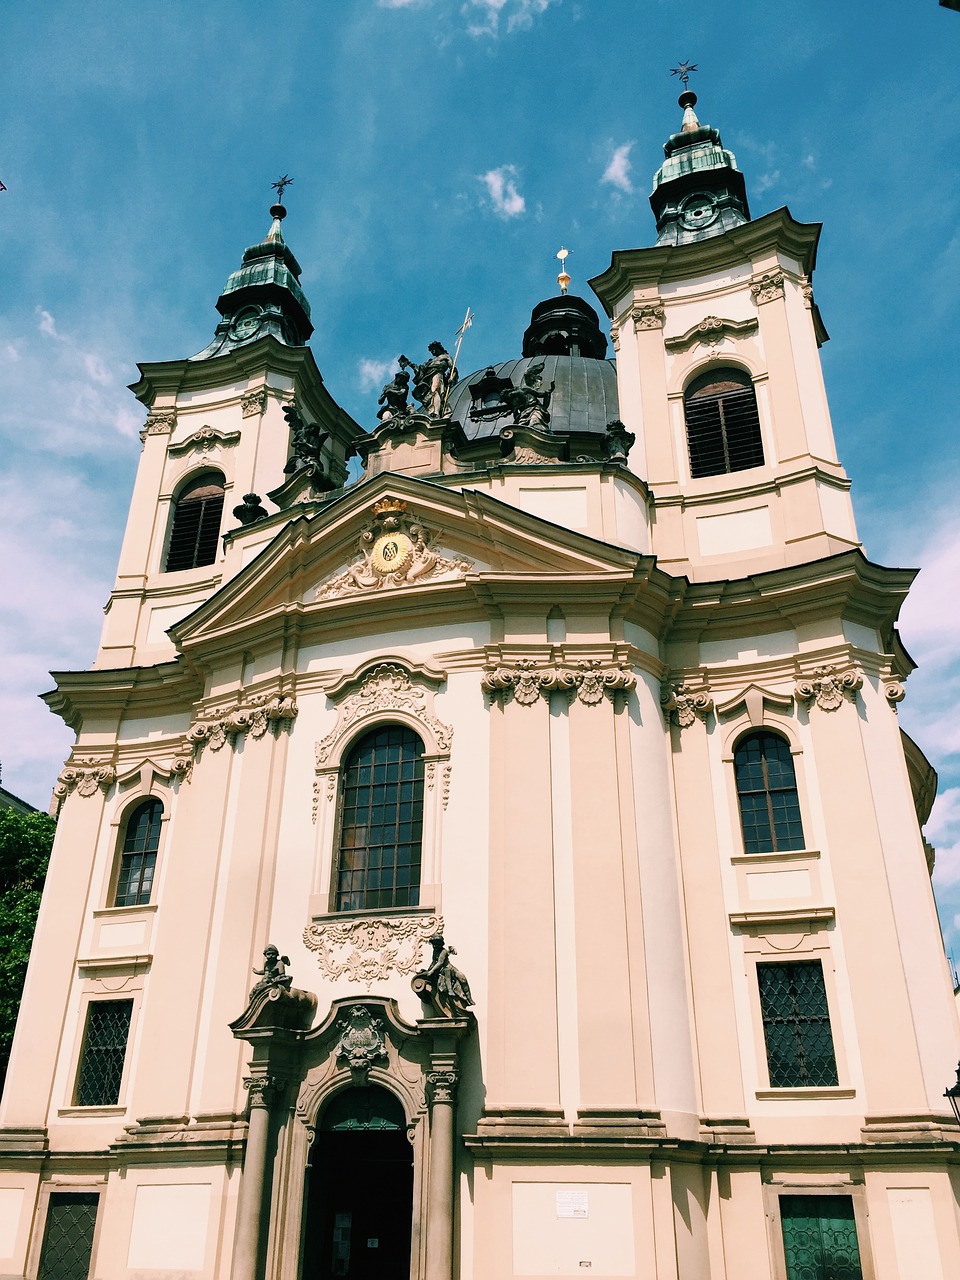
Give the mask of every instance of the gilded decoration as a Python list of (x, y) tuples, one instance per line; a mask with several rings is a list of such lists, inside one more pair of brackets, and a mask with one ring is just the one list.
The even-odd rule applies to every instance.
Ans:
[(636, 677), (624, 663), (605, 664), (598, 660), (581, 660), (566, 664), (543, 665), (531, 659), (519, 659), (486, 668), (481, 679), (481, 689), (494, 700), (504, 701), (510, 696), (521, 705), (528, 706), (555, 692), (563, 693), (587, 705), (597, 705), (606, 696), (612, 700), (626, 695), (636, 687)]
[(298, 707), (291, 695), (280, 693), (250, 695), (235, 704), (216, 706), (202, 710), (187, 733), (187, 739), (196, 755), (206, 744), (212, 751), (219, 751), (229, 742), (234, 745), (239, 736), (248, 733), (255, 739), (263, 737), (269, 728), (276, 732), (283, 726), (291, 724), (298, 713)]
[(69, 763), (61, 770), (53, 789), (53, 797), (60, 802), (74, 791), (84, 797), (91, 797), (99, 791), (105, 794), (117, 779), (117, 770), (109, 758), (98, 758)]
[(262, 414), (266, 405), (267, 393), (265, 388), (244, 392), (241, 397), (241, 411), (244, 418)]
[(214, 449), (219, 446), (231, 446), (240, 440), (240, 431), (224, 432), (206, 423), (183, 440), (170, 446), (168, 451), (172, 457), (191, 451), (197, 451), (202, 458), (206, 456)]
[(339, 1018), (335, 1025), (340, 1034), (335, 1058), (349, 1067), (355, 1085), (367, 1085), (369, 1068), (386, 1062), (388, 1058), (383, 1031), (383, 1020), (373, 1016), (370, 1010), (359, 1004), (351, 1007), (348, 1016)]
[(863, 683), (863, 674), (854, 667), (841, 672), (831, 665), (825, 665), (816, 668), (811, 675), (797, 680), (795, 687), (797, 699), (810, 706), (813, 702), (824, 711), (833, 711), (839, 708), (847, 697), (854, 700)]
[(781, 271), (765, 273), (751, 284), (751, 292), (756, 303), (760, 305), (784, 296), (784, 276)]
[(140, 438), (143, 443), (148, 435), (167, 435), (171, 434), (176, 424), (177, 419), (176, 410), (172, 410), (150, 412), (145, 424), (140, 433)]
[(698, 718), (704, 719), (714, 706), (713, 700), (706, 689), (693, 687), (684, 682), (671, 683), (663, 685), (660, 698), (661, 704), (667, 717), (681, 728), (691, 727)]
[(376, 590), (408, 586), (425, 579), (436, 581), (463, 576), (471, 567), (470, 562), (457, 558), (444, 557), (431, 548), (433, 536), (408, 509), (405, 501), (385, 497), (373, 506), (370, 520), (362, 530), (357, 543), (359, 558), (349, 567), (320, 586), (316, 593), (316, 600), (327, 600)]
[(332, 982), (344, 976), (349, 982), (364, 983), (368, 991), (374, 982), (387, 980), (392, 973), (411, 976), (418, 972), (423, 943), (443, 932), (443, 920), (437, 914), (411, 916), (377, 917), (315, 921), (304, 930), (303, 941), (308, 950), (315, 951), (320, 972)]

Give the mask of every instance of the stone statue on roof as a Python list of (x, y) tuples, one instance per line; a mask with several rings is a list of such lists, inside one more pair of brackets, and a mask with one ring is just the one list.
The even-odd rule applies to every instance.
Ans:
[(453, 359), (439, 341), (429, 343), (430, 358), (421, 364), (415, 364), (402, 354), (399, 358), (399, 364), (404, 371), (409, 368), (413, 371), (413, 396), (428, 416), (441, 416), (444, 411), (448, 394), (458, 381), (458, 375)]

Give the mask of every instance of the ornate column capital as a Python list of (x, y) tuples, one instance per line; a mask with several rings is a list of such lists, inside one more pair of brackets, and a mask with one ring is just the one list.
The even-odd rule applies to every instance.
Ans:
[(751, 284), (751, 292), (758, 306), (784, 296), (784, 275), (782, 271), (766, 272)]
[(854, 700), (863, 683), (863, 674), (857, 669), (852, 667), (840, 673), (835, 666), (827, 664), (817, 667), (810, 675), (797, 680), (795, 689), (798, 700), (810, 706), (814, 701), (823, 711), (833, 711), (839, 708), (847, 697)]
[(630, 315), (633, 322), (635, 331), (660, 329), (664, 328), (665, 316), (665, 309), (659, 301), (651, 303), (635, 303), (631, 310)]
[(175, 409), (159, 411), (151, 411), (148, 415), (146, 422), (140, 433), (141, 442), (145, 442), (147, 437), (153, 435), (167, 435), (171, 434), (176, 424), (177, 416)]
[(672, 719), (680, 728), (686, 728), (694, 724), (697, 718), (705, 719), (714, 706), (713, 698), (705, 688), (696, 688), (684, 682), (668, 682), (662, 687), (660, 701), (668, 720)]
[(248, 1092), (250, 1108), (258, 1107), (269, 1110), (281, 1099), (288, 1085), (288, 1081), (282, 1077), (270, 1076), (257, 1076), (244, 1079), (243, 1086)]
[(452, 1070), (442, 1070), (428, 1073), (426, 1077), (428, 1100), (432, 1106), (438, 1103), (443, 1104), (454, 1104), (459, 1080), (459, 1073)]
[(897, 704), (905, 698), (905, 690), (903, 684), (899, 681), (891, 678), (885, 681), (883, 687), (884, 696), (894, 711), (896, 711)]
[(511, 692), (515, 701), (526, 706), (535, 704), (541, 695), (547, 697), (554, 692), (564, 693), (586, 705), (595, 705), (601, 702), (605, 695), (613, 701), (630, 693), (636, 687), (636, 677), (626, 664), (618, 662), (606, 664), (596, 660), (575, 660), (567, 664), (541, 665), (531, 659), (518, 660), (487, 668), (481, 679), (481, 689), (492, 698), (504, 700)]
[(266, 387), (245, 392), (241, 396), (241, 410), (243, 418), (259, 415), (265, 410), (267, 395)]

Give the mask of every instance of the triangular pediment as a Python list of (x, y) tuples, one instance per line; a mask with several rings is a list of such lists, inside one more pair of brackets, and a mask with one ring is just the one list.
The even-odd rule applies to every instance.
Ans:
[(514, 580), (526, 584), (633, 577), (640, 562), (652, 559), (556, 525), (475, 490), (457, 490), (393, 474), (362, 483), (313, 514), (294, 516), (259, 554), (200, 607), (170, 630), (175, 642), (185, 649), (259, 620), (298, 617), (300, 625), (318, 625), (362, 604), (365, 619), (382, 612), (428, 609), (457, 591), (475, 596), (480, 585)]

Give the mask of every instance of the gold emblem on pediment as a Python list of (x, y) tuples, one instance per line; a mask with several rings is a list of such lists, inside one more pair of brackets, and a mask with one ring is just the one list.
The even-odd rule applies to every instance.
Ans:
[(436, 581), (463, 576), (471, 567), (470, 562), (459, 558), (442, 556), (432, 547), (433, 535), (401, 499), (383, 498), (372, 507), (370, 519), (361, 531), (357, 544), (358, 557), (353, 564), (318, 587), (315, 598), (320, 601), (376, 590), (408, 586), (424, 580)]

